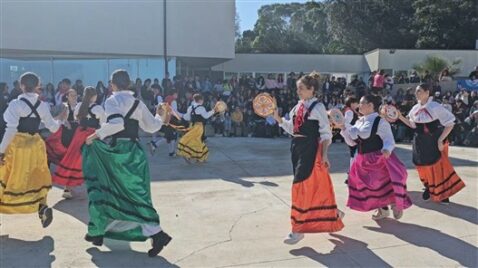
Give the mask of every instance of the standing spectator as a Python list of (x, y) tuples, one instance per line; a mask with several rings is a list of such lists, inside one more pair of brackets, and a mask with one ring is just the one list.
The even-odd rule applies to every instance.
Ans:
[(67, 91), (71, 88), (71, 82), (69, 79), (65, 78), (59, 84), (57, 91), (55, 95), (55, 101), (54, 105), (56, 106), (61, 104), (64, 102), (66, 102), (66, 95)]
[(384, 77), (384, 85), (387, 91), (388, 92), (386, 93), (394, 91), (393, 90), (393, 88), (394, 82), (392, 78), (389, 74), (385, 74)]
[(378, 70), (373, 79), (372, 92), (372, 93), (376, 95), (380, 95), (384, 87), (384, 70)]
[(75, 89), (77, 93), (79, 98), (82, 98), (84, 90), (84, 88), (82, 80), (78, 80), (80, 79), (76, 80), (74, 86), (73, 84), (72, 88)]
[(102, 81), (98, 81), (96, 86), (97, 98), (96, 103), (101, 106), (106, 99), (105, 97), (107, 93), (107, 89), (104, 85)]
[(453, 79), (449, 72), (449, 70), (450, 69), (446, 68), (440, 73), (439, 77), (439, 81), (452, 81)]
[(6, 127), (6, 123), (3, 116), (8, 105), (8, 101), (9, 95), (8, 90), (8, 86), (5, 82), (0, 82), (0, 141), (2, 140), (5, 132)]
[(261, 91), (265, 89), (266, 88), (265, 81), (264, 77), (261, 75), (257, 80), (255, 85), (257, 89)]
[(425, 69), (425, 73), (422, 80), (423, 83), (430, 84), (433, 82), (433, 78), (427, 69), (426, 71)]
[(290, 90), (295, 90), (296, 88), (296, 74), (293, 72), (292, 72), (288, 74), (287, 83), (287, 88)]
[(13, 82), (13, 86), (14, 86), (11, 92), (10, 91), (8, 102), (9, 102), (15, 99), (21, 94), (22, 94), (22, 89), (21, 91), (20, 85), (17, 79)]
[(286, 84), (284, 80), (283, 74), (281, 73), (282, 74), (278, 74), (276, 81), (276, 85), (278, 89), (282, 89), (286, 87)]
[(471, 80), (473, 80), (478, 79), (478, 66), (475, 66), (475, 68), (471, 73), (470, 71), (469, 78)]
[(212, 90), (213, 86), (208, 76), (206, 76), (206, 77), (202, 84), (202, 92), (207, 94), (205, 95), (208, 95)]
[(221, 96), (223, 94), (224, 90), (223, 86), (222, 81), (218, 79), (215, 84), (214, 87), (214, 91), (216, 94)]
[(169, 92), (169, 90), (171, 90), (173, 85), (172, 82), (169, 77), (170, 75), (168, 71), (165, 76), (162, 80), (161, 85), (164, 91), (165, 92)]
[(141, 96), (144, 102), (151, 111), (151, 106), (153, 102), (154, 96), (153, 89), (152, 91), (151, 84), (151, 79), (146, 79), (141, 89)]
[(42, 96), (41, 96), (43, 100), (50, 104), (50, 106), (53, 106), (55, 101), (55, 93), (54, 86), (52, 83), (48, 83), (45, 88), (46, 89), (42, 91)]

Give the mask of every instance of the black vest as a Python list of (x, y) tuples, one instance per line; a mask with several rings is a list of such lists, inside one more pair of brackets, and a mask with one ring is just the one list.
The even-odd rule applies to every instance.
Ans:
[(140, 101), (136, 99), (133, 104), (133, 105), (126, 115), (124, 117), (122, 115), (118, 114), (114, 114), (109, 116), (107, 120), (108, 121), (114, 118), (123, 117), (124, 122), (124, 130), (113, 135), (112, 134), (113, 140), (112, 146), (116, 144), (116, 139), (121, 138), (128, 138), (133, 141), (135, 141), (139, 139), (139, 124), (138, 120), (132, 119), (130, 118), (138, 106), (140, 102)]
[(92, 110), (96, 105), (97, 104), (93, 104), (88, 110), (89, 118), (87, 117), (82, 118), (80, 121), (80, 126), (84, 127), (85, 128), (93, 128), (98, 129), (100, 126), (99, 120), (96, 116), (92, 111)]
[(358, 150), (359, 154), (364, 154), (379, 151), (383, 148), (383, 142), (379, 135), (377, 135), (378, 126), (381, 119), (381, 117), (377, 116), (374, 121), (372, 127), (371, 134), (370, 132), (370, 137), (366, 139), (363, 139), (359, 137), (356, 141), (358, 145)]
[[(26, 117), (22, 117), (19, 119), (19, 123), (17, 129), (18, 133), (27, 133), (31, 135), (33, 135), (37, 133), (39, 133), (39, 128), (41, 121), (41, 119), (37, 111), (37, 109), (41, 103), (40, 99), (39, 101), (38, 99), (34, 106), (25, 98), (20, 98), (20, 100), (26, 103), (32, 111)], [(30, 117), (34, 114), (37, 117)]]
[(444, 129), (440, 123), (438, 119), (428, 123), (415, 123), (416, 126), (412, 145), (413, 147), (413, 163), (418, 166), (427, 165), (431, 165), (437, 162), (441, 157), (441, 153), (438, 148), (438, 140), (442, 133)]
[(353, 113), (353, 118), (350, 124), (353, 126), (359, 118), (358, 114), (354, 111), (352, 111)]
[(74, 108), (73, 110), (68, 102), (67, 105), (69, 111), (67, 121), (72, 122), (76, 121), (75, 120), (74, 115)]
[[(303, 124), (299, 127), (299, 132), (293, 134), (300, 135), (302, 135), (308, 137), (314, 138), (318, 138), (320, 137), (319, 128), (319, 121), (315, 120), (308, 120), (308, 118), (314, 108), (318, 103), (318, 101), (314, 101), (307, 110), (304, 116), (304, 120)], [(296, 116), (293, 117), (293, 123), (295, 120)]]
[(191, 121), (192, 123), (196, 123), (199, 122), (204, 124), (206, 121), (206, 119), (201, 115), (196, 114), (196, 109), (199, 107), (205, 107), (201, 105), (199, 105), (195, 107), (192, 107), (191, 114)]

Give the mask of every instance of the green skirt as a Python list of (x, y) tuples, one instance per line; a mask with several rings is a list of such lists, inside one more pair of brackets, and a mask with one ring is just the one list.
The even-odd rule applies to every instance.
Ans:
[[(144, 241), (148, 238), (143, 235), (140, 224), (148, 224), (159, 225), (159, 216), (152, 204), (150, 186), (150, 178), (149, 167), (145, 152), (139, 143), (127, 140), (118, 140), (115, 146), (111, 146), (101, 141), (96, 140), (90, 145), (83, 147), (83, 170), (89, 198), (89, 209), (90, 221), (88, 225), (88, 235), (93, 236), (102, 236), (118, 240), (135, 241)], [(130, 228), (122, 228), (113, 230), (108, 227), (116, 224), (121, 222), (123, 226), (130, 226)]]

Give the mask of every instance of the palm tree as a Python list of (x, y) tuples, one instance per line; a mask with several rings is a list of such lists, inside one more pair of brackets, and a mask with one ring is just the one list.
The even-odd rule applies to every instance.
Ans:
[(412, 65), (413, 67), (422, 77), (427, 70), (431, 76), (432, 76), (434, 80), (438, 80), (440, 73), (447, 67), (450, 75), (453, 76), (461, 70), (456, 66), (461, 63), (461, 59), (454, 60), (450, 65), (447, 60), (440, 57), (432, 55), (428, 55), (422, 63)]

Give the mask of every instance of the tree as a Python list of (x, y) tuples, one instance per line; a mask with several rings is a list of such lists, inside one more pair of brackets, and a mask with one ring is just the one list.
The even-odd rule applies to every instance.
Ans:
[(388, 0), (357, 0), (353, 1), (343, 0), (331, 0), (326, 3), (327, 22), (332, 40), (336, 46), (343, 48), (347, 53), (363, 53), (378, 48), (410, 48), (414, 46), (416, 39), (416, 35), (411, 31), (414, 10), (412, 6), (413, 0), (404, 0), (400, 1)]
[(440, 73), (446, 68), (450, 69), (448, 74), (453, 75), (459, 72), (461, 70), (457, 67), (461, 62), (461, 60), (455, 60), (450, 64), (447, 60), (437, 56), (428, 55), (422, 63), (414, 64), (413, 67), (422, 77), (425, 73), (425, 71), (428, 71), (430, 75), (435, 79), (433, 80), (438, 80)]
[(413, 4), (415, 11), (414, 29), (418, 37), (416, 44), (416, 48), (431, 48), (454, 49), (473, 49), (475, 44), (475, 40), (478, 39), (478, 4), (476, 0), (415, 0)]
[(241, 22), (239, 15), (237, 11), (236, 10), (235, 17), (235, 38), (236, 40), (240, 38), (241, 37), (240, 26), (240, 20)]

